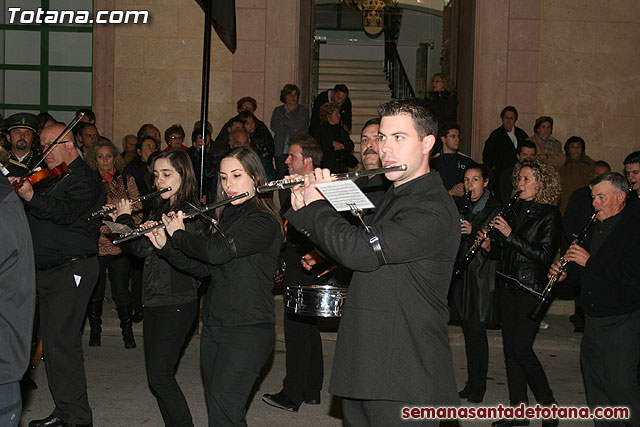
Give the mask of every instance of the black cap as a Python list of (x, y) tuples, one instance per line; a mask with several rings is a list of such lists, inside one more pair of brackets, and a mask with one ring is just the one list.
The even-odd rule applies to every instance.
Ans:
[(35, 115), (28, 113), (17, 113), (12, 115), (4, 120), (4, 128), (6, 132), (9, 132), (13, 129), (18, 128), (24, 128), (32, 130), (35, 134), (39, 129), (40, 125), (40, 121)]

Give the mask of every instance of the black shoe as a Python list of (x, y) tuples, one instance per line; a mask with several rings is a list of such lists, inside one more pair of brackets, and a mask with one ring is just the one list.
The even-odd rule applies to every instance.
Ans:
[(310, 399), (305, 399), (304, 402), (305, 404), (310, 405), (318, 405), (322, 402), (321, 401), (320, 397), (316, 398)]
[(101, 329), (102, 319), (101, 319), (103, 308), (103, 300), (95, 300), (91, 299), (89, 303), (88, 308), (88, 318), (90, 326), (89, 347), (101, 346), (101, 335), (102, 327)]
[(275, 407), (292, 412), (297, 412), (299, 408), (299, 405), (297, 405), (282, 391), (276, 394), (264, 394), (262, 398), (263, 401), (268, 404)]
[(64, 424), (62, 419), (57, 417), (52, 414), (46, 418), (38, 420), (34, 420), (29, 423), (27, 427), (62, 427)]
[(117, 306), (117, 312), (119, 317), (121, 330), (125, 349), (131, 349), (136, 348), (136, 344), (132, 328), (132, 305), (127, 305), (125, 306)]
[(559, 425), (559, 419), (546, 419), (542, 421), (542, 427), (555, 427)]
[(471, 390), (467, 382), (465, 385), (463, 389), (459, 391), (459, 397), (462, 398), (468, 398), (470, 394)]
[(467, 397), (467, 401), (471, 403), (481, 403), (483, 400), (485, 392), (484, 390), (480, 391), (471, 391)]
[(93, 427), (93, 424), (81, 424), (69, 423), (65, 423), (60, 426), (62, 427)]
[(492, 423), (492, 426), (497, 427), (518, 426), (529, 426), (530, 422), (528, 419), (501, 419)]
[(580, 326), (575, 326), (574, 329), (573, 333), (583, 333), (584, 331), (584, 327)]
[(132, 319), (133, 323), (140, 323), (143, 319), (143, 313), (142, 308), (136, 309), (135, 307), (133, 310)]

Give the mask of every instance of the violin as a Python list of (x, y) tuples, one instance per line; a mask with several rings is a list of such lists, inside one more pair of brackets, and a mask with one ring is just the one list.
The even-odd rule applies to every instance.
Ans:
[[(19, 181), (14, 182), (14, 191), (17, 193), (24, 183), (26, 181), (30, 183), (33, 188), (42, 188), (52, 184), (58, 180), (68, 175), (70, 171), (67, 165), (63, 162), (56, 167), (49, 169), (42, 169), (35, 171), (31, 170), (21, 177)], [(43, 156), (34, 167), (34, 169), (38, 167), (54, 149), (56, 145), (62, 143), (62, 139), (74, 128), (84, 115), (84, 113), (79, 113), (79, 115), (74, 118), (48, 147), (43, 154)]]
[(41, 169), (23, 177), (14, 183), (14, 190), (17, 194), (19, 188), (26, 182), (29, 182), (34, 189), (39, 188), (44, 188), (54, 183), (60, 179), (68, 175), (71, 172), (66, 163), (63, 162), (56, 167), (49, 169)]

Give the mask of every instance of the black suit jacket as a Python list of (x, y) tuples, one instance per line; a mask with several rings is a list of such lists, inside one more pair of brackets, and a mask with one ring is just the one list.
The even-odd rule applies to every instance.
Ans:
[(437, 406), (459, 405), (448, 338), (447, 322), (449, 318), (447, 295), (454, 262), (460, 239), (460, 229), (458, 213), (437, 172), (431, 172), (396, 188), (390, 188), (369, 223), (379, 238), (388, 263), (381, 265), (369, 242), (371, 236), (361, 227), (352, 225), (325, 201), (317, 201), (295, 212), (289, 211), (286, 217), (302, 232), (306, 234), (326, 253), (354, 271), (340, 324), (329, 391), (335, 395), (358, 399), (392, 400)]
[[(483, 163), (492, 169), (494, 180), (494, 193), (500, 200), (502, 196), (499, 186), (499, 179), (503, 170), (514, 166), (517, 160), (516, 155), (516, 149), (513, 143), (504, 127), (500, 126), (491, 133), (485, 144), (482, 157)], [(514, 126), (515, 135), (519, 145), (528, 137), (527, 133), (518, 127)]]
[[(310, 133), (314, 127), (320, 124), (320, 114), (319, 116), (320, 109), (325, 103), (330, 102), (328, 94), (329, 90), (321, 92), (316, 98), (313, 104), (312, 114), (310, 119), (309, 128)], [(349, 97), (341, 104), (340, 108), (341, 124), (345, 125), (350, 131), (352, 127), (352, 105)]]
[(585, 267), (581, 267), (574, 263), (568, 264), (568, 279), (572, 282), (578, 280), (582, 287), (580, 295), (580, 301), (586, 314), (594, 316), (601, 316), (618, 315), (632, 312), (640, 309), (640, 248), (640, 222), (634, 214), (632, 207), (627, 206), (620, 214), (619, 220), (596, 252), (590, 249), (593, 235), (599, 231), (600, 224), (597, 220), (591, 227), (585, 240), (581, 246), (591, 253)]

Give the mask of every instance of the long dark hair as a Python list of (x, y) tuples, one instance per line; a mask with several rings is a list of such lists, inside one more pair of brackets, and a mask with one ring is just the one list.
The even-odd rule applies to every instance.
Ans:
[[(158, 154), (153, 160), (152, 169), (155, 165), (158, 159), (167, 159), (173, 168), (177, 171), (181, 178), (181, 183), (176, 195), (174, 203), (170, 203), (170, 199), (163, 199), (159, 196), (153, 199), (153, 203), (150, 218), (157, 220), (163, 213), (167, 213), (171, 211), (177, 212), (179, 210), (191, 210), (187, 202), (199, 206), (200, 204), (197, 193), (197, 183), (191, 161), (186, 153), (181, 150), (177, 151), (168, 151)], [(157, 190), (154, 179), (153, 191)]]
[[(266, 184), (266, 175), (260, 157), (250, 147), (238, 147), (230, 150), (225, 153), (220, 160), (219, 165), (223, 159), (232, 157), (238, 160), (242, 165), (246, 173), (252, 178), (255, 187)], [(256, 193), (254, 197), (247, 202), (251, 203), (255, 203), (259, 209), (273, 215), (280, 225), (282, 230), (282, 221), (278, 211), (273, 201), (271, 193), (262, 194)], [(223, 189), (221, 183), (221, 179), (218, 179), (216, 194), (216, 201), (220, 201), (228, 198), (223, 193)], [(221, 219), (225, 206), (215, 209), (214, 216), (217, 220)], [(216, 234), (215, 228), (210, 233)]]

